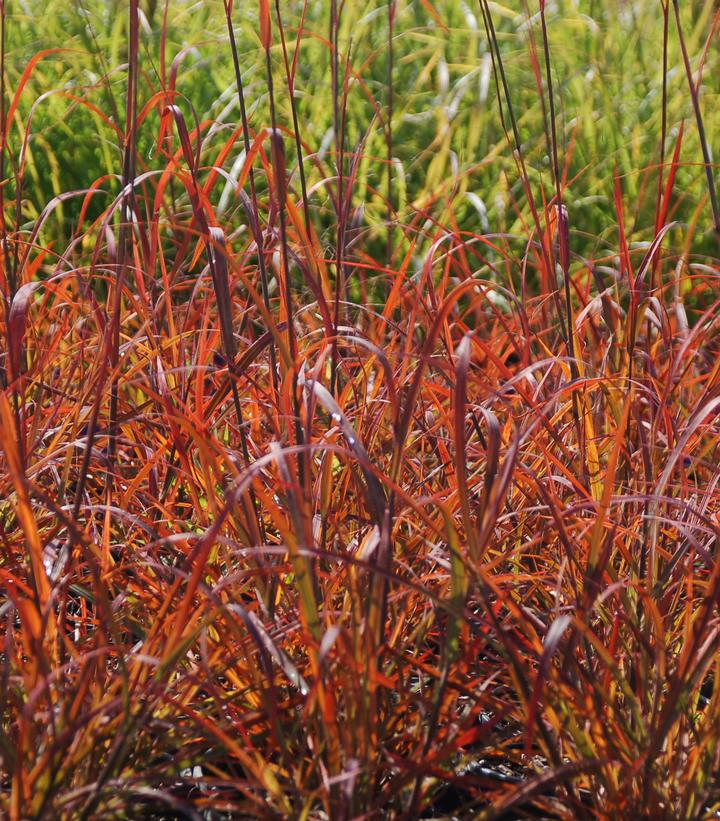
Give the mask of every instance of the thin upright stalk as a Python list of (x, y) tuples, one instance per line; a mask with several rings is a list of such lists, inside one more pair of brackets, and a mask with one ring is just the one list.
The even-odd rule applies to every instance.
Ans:
[(339, 103), (339, 85), (338, 40), (339, 20), (337, 0), (331, 0), (330, 28), (331, 60), (331, 78), (333, 117), (333, 127), (336, 164), (337, 189), (336, 212), (337, 219), (335, 268), (336, 272), (333, 324), (334, 332), (331, 353), (331, 366), (330, 393), (335, 394), (337, 383), (338, 355), (338, 330), (340, 323), (340, 307), (344, 285), (343, 278), (343, 233), (342, 229), (343, 219), (343, 176), (344, 172), (343, 149), (340, 130)]
[(552, 156), (551, 160), (556, 194), (556, 200), (558, 217), (557, 221), (558, 255), (562, 270), (564, 286), (567, 350), (574, 379), (577, 375), (576, 371), (572, 312), (569, 273), (569, 255), (565, 246), (567, 242), (567, 220), (562, 197), (562, 187), (560, 174), (555, 105), (549, 42), (545, 10), (545, 1), (541, 0), (540, 7), (540, 13), (548, 99)]
[[(514, 148), (514, 157), (523, 187), (533, 218), (537, 235), (542, 236), (543, 231), (539, 213), (531, 189), (520, 136), (507, 78), (488, 0), (480, 0), (480, 7), (484, 25), (490, 46), (490, 52), (493, 68), (501, 124), (508, 141)], [(555, 283), (552, 292), (560, 320), (560, 331), (566, 347), (568, 343), (566, 327), (562, 320), (563, 310), (558, 297), (558, 289)], [(554, 276), (554, 264), (545, 242), (540, 242), (540, 251), (545, 269)], [(509, 132), (502, 102), (504, 98), (512, 134), (512, 140)]]
[(713, 166), (707, 141), (699, 99), (699, 88), (693, 80), (692, 70), (681, 23), (678, 0), (673, 0), (674, 13), (683, 60), (695, 116), (704, 164), (715, 232), (720, 242), (720, 209), (713, 174)]
[[(301, 192), (306, 231), (309, 243), (311, 239), (311, 223), (302, 145), (295, 96), (294, 74), (291, 70), (289, 62), (284, 29), (280, 9), (280, 0), (275, 0), (276, 17), (280, 34), (288, 87), (289, 98), (293, 125), (295, 146), (298, 162), (298, 170), (301, 188)], [(303, 7), (303, 22), (307, 4), (306, 0)], [(302, 27), (298, 36), (299, 41), (302, 32)]]
[[(266, 308), (270, 314), (269, 282), (265, 257), (264, 240), (260, 222), (257, 192), (254, 170), (251, 164), (248, 176), (252, 209), (253, 213), (250, 226), (256, 246), (258, 255), (258, 266), (260, 274), (262, 296)], [(244, 148), (247, 162), (249, 162), (251, 145), (247, 111), (237, 46), (232, 20), (232, 1), (226, 0), (225, 5), (226, 19), (235, 75), (237, 92), (241, 115)], [(275, 344), (270, 345), (270, 358), (271, 380), (276, 406), (279, 394), (276, 351)]]
[(273, 163), (275, 176), (276, 200), (278, 214), (281, 248), (281, 261), (283, 272), (283, 289), (287, 319), (287, 328), (288, 348), (292, 362), (295, 363), (297, 356), (297, 343), (295, 335), (293, 298), (288, 249), (286, 208), (287, 182), (285, 176), (284, 148), (282, 144), (282, 137), (277, 128), (276, 110), (275, 106), (270, 55), (268, 50), (266, 54), (266, 63), (270, 103), (272, 131), (271, 139)]
[[(5, 217), (5, 158), (7, 121), (5, 75), (6, 49), (6, 15), (5, 0), (0, 0), (0, 227), (3, 258), (5, 262), (5, 280), (7, 287), (7, 293), (2, 294), (5, 313), (6, 328), (9, 326), (9, 315), (14, 289), (12, 273), (9, 269), (10, 256)], [(4, 369), (0, 369), (0, 389), (4, 388), (7, 383)]]
[[(556, 200), (557, 227), (556, 242), (557, 251), (556, 256), (559, 261), (562, 273), (564, 290), (566, 331), (566, 346), (569, 362), (570, 372), (573, 379), (577, 379), (579, 375), (576, 360), (569, 268), (570, 262), (569, 224), (567, 210), (564, 205), (560, 169), (556, 117), (555, 100), (549, 42), (545, 9), (545, 0), (540, 1), (540, 15), (549, 110), (551, 158)], [(584, 457), (585, 449), (585, 430), (581, 420), (581, 411), (578, 393), (573, 390), (572, 397), (573, 418), (579, 445), (579, 467), (585, 486), (589, 486), (589, 478), (587, 474), (587, 464)]]
[(669, 2), (663, 2), (663, 42), (662, 65), (662, 88), (661, 121), (660, 153), (658, 179), (658, 187), (656, 203), (656, 210), (655, 233), (660, 229), (659, 221), (662, 208), (662, 202), (664, 182), (664, 174), (666, 154), (667, 126), (668, 83), (667, 84), (668, 62), (669, 11)]
[(6, 9), (5, 0), (0, 0), (0, 226), (3, 255), (5, 262), (5, 274), (9, 292), (6, 296), (6, 308), (8, 312), (16, 287), (14, 273), (10, 268), (11, 261), (5, 216), (5, 191), (6, 157), (6, 144), (8, 127), (7, 118), (6, 93), (6, 78), (5, 74), (6, 62)]
[(139, 0), (130, 0), (128, 30), (129, 35), (128, 74), (122, 184), (123, 188), (123, 202), (119, 232), (117, 270), (112, 299), (110, 330), (111, 339), (109, 349), (110, 367), (112, 374), (109, 421), (108, 466), (106, 485), (108, 504), (112, 494), (113, 474), (117, 452), (117, 422), (119, 395), (119, 375), (117, 371), (119, 356), (120, 322), (122, 295), (126, 272), (132, 253), (132, 219), (136, 212), (134, 185), (136, 162), (138, 65), (139, 61)]
[(387, 157), (387, 249), (386, 254), (387, 266), (392, 265), (394, 233), (393, 229), (394, 209), (393, 174), (393, 132), (392, 125), (394, 109), (394, 85), (393, 81), (394, 67), (394, 29), (396, 5), (395, 0), (388, 0), (388, 33), (387, 48), (388, 52), (386, 85), (387, 89), (387, 114), (386, 135)]
[[(287, 322), (287, 338), (292, 370), (292, 404), (294, 419), (295, 442), (299, 445), (303, 444), (304, 438), (297, 387), (297, 361), (298, 349), (295, 333), (293, 297), (288, 246), (286, 205), (287, 207), (287, 185), (285, 155), (282, 134), (278, 131), (271, 55), (270, 51), (272, 42), (270, 13), (267, 0), (260, 3), (261, 13), (261, 36), (264, 48), (272, 132), (271, 137), (271, 146), (272, 160), (275, 179), (275, 191), (278, 214), (281, 250), (282, 286)], [(301, 457), (298, 461), (298, 475), (300, 486), (304, 488), (304, 462)]]

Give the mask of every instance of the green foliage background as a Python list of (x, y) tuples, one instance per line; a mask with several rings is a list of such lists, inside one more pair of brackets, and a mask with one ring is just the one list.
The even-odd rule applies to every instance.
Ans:
[[(501, 123), (488, 45), (478, 5), (469, 0), (400, 1), (395, 25), (394, 171), (399, 221), (408, 221), (418, 208), (444, 223), (450, 215), (466, 230), (519, 233), (528, 215), (522, 189)], [(568, 165), (569, 191), (567, 197), (575, 252), (596, 256), (614, 245), (617, 227), (613, 174), (618, 173), (630, 211), (626, 218), (634, 241), (649, 241), (653, 229), (661, 129), (663, 15), (660, 1), (559, 0), (547, 7), (561, 141), (572, 148)], [(31, 105), (35, 105), (25, 194), (27, 219), (31, 221), (54, 195), (86, 186), (100, 176), (119, 174), (121, 146), (110, 128), (97, 116), (67, 98), (68, 93), (87, 98), (122, 126), (126, 14), (124, 2), (28, 0), (11, 5), (8, 29), (9, 85), (14, 90), (29, 59), (43, 49), (62, 48), (63, 52), (47, 55), (35, 68), (22, 96), (12, 140), (17, 147)], [(354, 201), (365, 205), (364, 220), (371, 227), (383, 219), (386, 207), (374, 188), (383, 188), (386, 173), (384, 136), (380, 119), (386, 107), (387, 6), (374, 2), (345, 4), (339, 47), (354, 76), (348, 90), (347, 147), (351, 153), (369, 131)], [(211, 117), (232, 128), (239, 120), (221, 2), (174, 0), (169, 5), (164, 61), (167, 74), (177, 61), (177, 89), (187, 115), (193, 109), (200, 120)], [(539, 35), (535, 3), (492, 4), (527, 161), (537, 191), (552, 195), (542, 109), (533, 73), (527, 38)], [(332, 112), (327, 36), (330, 2), (309, 2), (295, 89), (302, 135), (308, 149), (327, 159)], [(688, 221), (707, 193), (695, 123), (676, 31), (670, 22), (668, 70), (668, 160), (681, 123), (687, 120), (678, 181), (675, 219)], [(254, 4), (246, 3), (234, 11), (253, 128), (268, 125), (267, 93)], [(146, 2), (142, 38), (143, 98), (161, 88), (163, 4)], [(708, 48), (701, 95), (706, 130), (716, 155), (720, 149), (720, 62), (717, 40)], [(714, 12), (713, 0), (682, 4), (681, 14), (694, 70), (698, 67)], [(291, 55), (303, 5), (294, 1), (281, 3)], [(158, 121), (150, 117), (142, 129), (140, 144), (148, 165), (152, 167)], [(715, 252), (708, 209), (703, 210), (695, 252)], [(279, 80), (281, 122), (291, 125), (286, 89)], [(314, 189), (313, 208), (325, 208), (323, 188)], [(212, 163), (218, 147), (208, 140), (203, 162)], [(282, 78), (282, 55), (277, 41), (274, 49), (278, 78)], [(311, 188), (320, 177), (308, 162)], [(59, 213), (71, 220), (72, 204)]]

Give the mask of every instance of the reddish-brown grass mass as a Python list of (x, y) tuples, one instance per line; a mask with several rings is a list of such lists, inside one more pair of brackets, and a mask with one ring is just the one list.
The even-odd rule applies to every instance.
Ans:
[[(578, 253), (568, 171), (572, 146), (559, 145), (545, 4), (529, 41), (543, 108), (551, 191), (543, 194), (529, 170), (490, 3), (479, 3), (515, 176), (521, 232), (470, 231), (430, 193), (397, 219), (401, 191), (390, 161), (372, 157), (385, 174), (362, 188), (383, 206), (367, 224), (357, 195), (370, 132), (349, 145), (347, 100), (363, 76), (337, 44), (342, 7), (332, 0), (328, 69), (333, 122), (326, 155), (305, 133), (292, 100), (304, 28), (285, 28), (280, 4), (260, 1), (257, 27), (272, 98), (266, 114), (248, 115), (231, 0), (224, 0), (239, 112), (233, 128), (192, 116), (170, 70), (152, 78), (141, 51), (138, 0), (129, 0), (125, 114), (111, 122), (119, 148), (118, 179), (99, 178), (52, 201), (30, 222), (22, 198), (30, 121), (19, 122), (23, 82), (3, 92), (0, 362), (0, 731), (0, 813), (14, 821), (27, 818), (520, 818), (708, 818), (720, 804), (719, 539), (720, 314), (717, 259), (693, 253), (693, 242), (718, 216), (699, 93), (701, 79), (685, 63), (693, 107), (684, 129), (663, 136), (651, 233), (643, 245), (630, 241), (632, 211), (619, 174), (614, 179), (615, 235), (592, 258)], [(673, 215), (683, 135), (693, 129), (708, 169), (708, 192), (678, 241)], [(374, 122), (392, 160), (393, 61), (384, 94), (376, 94)], [(75, 207), (76, 221), (47, 233), (61, 207)], [(139, 133), (155, 135), (153, 159), (138, 149)], [(391, 51), (397, 4), (390, 1), (386, 17)], [(667, 37), (674, 4), (664, 5)]]

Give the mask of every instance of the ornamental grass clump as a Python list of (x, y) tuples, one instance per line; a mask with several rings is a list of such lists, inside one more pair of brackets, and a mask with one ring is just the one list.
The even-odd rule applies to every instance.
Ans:
[(0, 711), (0, 815), (9, 819), (260, 818), (705, 819), (720, 812), (719, 755), (720, 319), (717, 184), (720, 13), (712, 1), (497, 3), (450, 0), (237, 4), (29, 0), (0, 3)]

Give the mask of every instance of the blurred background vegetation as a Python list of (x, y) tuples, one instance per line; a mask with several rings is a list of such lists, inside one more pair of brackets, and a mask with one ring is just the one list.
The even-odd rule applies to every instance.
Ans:
[[(500, 116), (490, 53), (479, 5), (471, 0), (399, 0), (394, 39), (393, 185), (399, 224), (408, 223), (421, 211), (429, 219), (476, 233), (522, 234), (529, 212)], [(614, 174), (620, 178), (631, 241), (646, 242), (653, 236), (662, 123), (663, 17), (661, 0), (558, 0), (547, 7), (562, 164), (566, 169), (573, 252), (596, 258), (615, 245), (618, 221), (614, 201)], [(122, 147), (111, 125), (124, 120), (126, 8), (121, 0), (25, 0), (11, 4), (7, 35), (10, 89), (15, 89), (31, 59), (44, 49), (63, 49), (46, 55), (33, 69), (19, 105), (10, 141), (17, 148), (33, 105), (24, 205), (27, 221), (33, 220), (55, 194), (85, 187), (104, 175), (112, 177), (103, 186), (117, 189)], [(143, 7), (141, 103), (176, 78), (177, 100), (188, 118), (213, 119), (215, 139), (204, 139), (203, 164), (212, 165), (223, 142), (221, 128), (231, 129), (240, 121), (222, 3), (147, 0)], [(363, 225), (382, 243), (387, 169), (384, 124), (387, 107), (387, 4), (373, 0), (367, 3), (345, 3), (341, 10), (340, 59), (348, 68), (346, 149), (349, 157), (362, 145), (354, 202)], [(533, 71), (532, 52), (534, 39), (541, 73), (544, 69), (536, 2), (491, 3), (535, 196), (553, 196), (543, 108)], [(694, 253), (716, 253), (699, 142), (678, 39), (671, 12), (667, 74), (667, 160), (671, 159), (681, 122), (686, 124), (672, 217), (681, 223), (673, 236), (676, 248), (682, 245), (683, 226), (699, 215)], [(309, 1), (299, 55), (295, 94), (305, 149), (324, 164), (333, 150), (328, 35), (331, 0)], [(681, 3), (684, 30), (693, 71), (706, 51), (700, 104), (712, 150), (720, 152), (720, 52), (716, 43), (707, 45), (715, 2)], [(253, 130), (269, 125), (267, 90), (255, 3), (242, 3), (233, 11)], [(312, 205), (320, 227), (329, 197), (311, 155), (306, 161)], [(274, 48), (280, 123), (290, 128), (292, 123), (278, 37)], [(150, 116), (140, 130), (141, 155), (149, 169), (157, 152), (158, 116)], [(282, 10), (291, 60), (304, 4), (282, 0)], [(80, 200), (72, 200), (58, 211), (59, 219), (72, 222)], [(229, 171), (237, 159), (238, 148), (224, 163)], [(98, 108), (93, 113), (74, 98), (90, 101)], [(333, 241), (329, 211), (327, 243)], [(45, 230), (58, 230), (57, 218)]]

